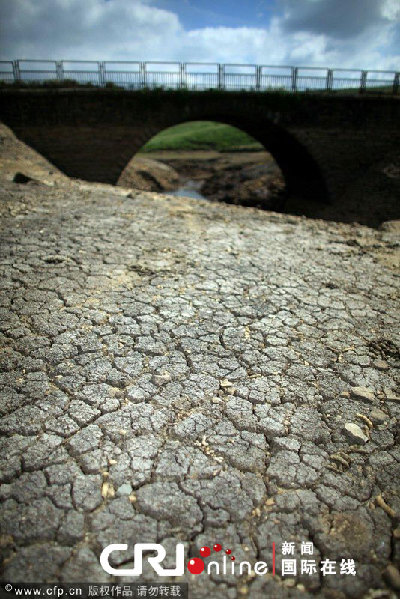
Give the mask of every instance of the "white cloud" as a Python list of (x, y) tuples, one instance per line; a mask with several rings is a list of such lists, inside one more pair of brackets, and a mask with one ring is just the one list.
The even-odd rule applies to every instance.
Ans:
[(172, 41), (184, 33), (177, 16), (171, 12), (148, 6), (139, 0), (114, 0), (107, 2), (101, 0), (1, 0), (0, 11), (2, 24), (1, 39), (1, 54), (10, 58), (22, 57), (26, 58), (121, 59), (141, 59), (158, 56), (163, 57), (166, 49), (170, 50)]
[(387, 18), (383, 15), (382, 7), (387, 0), (281, 0), (281, 4), (285, 7), (284, 29), (288, 32), (293, 31), (304, 31), (332, 36), (337, 39), (344, 39), (358, 35), (375, 24), (384, 25)]
[[(2, 59), (25, 58), (124, 60), (162, 60), (273, 64), (305, 64), (309, 65), (393, 69), (400, 68), (400, 55), (395, 45), (396, 23), (400, 17), (399, 0), (281, 0), (285, 11), (281, 16), (275, 16), (266, 28), (232, 27), (210, 27), (185, 31), (177, 15), (170, 11), (157, 8), (143, 0), (22, 0), (1, 0), (0, 7), (1, 32), (1, 55)], [(359, 25), (352, 24), (350, 28), (347, 20), (330, 22), (322, 9), (333, 10), (333, 6), (348, 7), (348, 15), (353, 17), (360, 11)]]

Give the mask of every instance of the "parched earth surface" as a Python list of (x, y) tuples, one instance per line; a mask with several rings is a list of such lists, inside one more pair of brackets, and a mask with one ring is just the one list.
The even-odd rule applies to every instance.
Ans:
[[(399, 587), (400, 535), (400, 478), (398, 364), (399, 357), (398, 300), (398, 226), (389, 222), (379, 230), (276, 214), (256, 209), (66, 181), (19, 184), (4, 179), (1, 185), (1, 293), (0, 324), (2, 353), (1, 450), (1, 547), (4, 580), (11, 582), (92, 582), (133, 580), (108, 576), (98, 562), (102, 549), (110, 543), (128, 543), (128, 552), (113, 554), (115, 566), (132, 567), (133, 543), (158, 542), (165, 546), (172, 568), (175, 543), (184, 542), (187, 558), (199, 555), (199, 548), (217, 543), (230, 548), (237, 561), (272, 563), (272, 542), (277, 546), (277, 575), (186, 575), (192, 599), (395, 597)], [(355, 574), (281, 576), (282, 542), (295, 542), (298, 570), (302, 542), (313, 542), (315, 561), (355, 559)], [(149, 566), (145, 566), (142, 581), (156, 578)]]

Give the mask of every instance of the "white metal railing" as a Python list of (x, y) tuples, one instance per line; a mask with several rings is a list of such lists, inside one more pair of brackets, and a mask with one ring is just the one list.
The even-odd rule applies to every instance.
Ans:
[(125, 61), (102, 61), (30, 60), (0, 61), (0, 82), (7, 84), (24, 84), (73, 85), (89, 85), (99, 87), (115, 86), (133, 90), (147, 88), (202, 90), (210, 89), (256, 91), (280, 90), (293, 92), (308, 91), (377, 92), (393, 94), (399, 93), (400, 83), (400, 71), (361, 70), (351, 69), (333, 69), (317, 67), (297, 67), (287, 66), (234, 64)]

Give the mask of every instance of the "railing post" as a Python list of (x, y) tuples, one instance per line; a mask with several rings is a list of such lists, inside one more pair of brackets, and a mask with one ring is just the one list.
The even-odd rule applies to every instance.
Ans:
[(99, 62), (98, 65), (98, 70), (99, 82), (100, 86), (104, 87), (106, 82), (105, 81), (105, 63), (103, 62)]
[(14, 80), (15, 82), (19, 82), (21, 78), (20, 75), (19, 60), (14, 60), (12, 64), (13, 66), (13, 72)]
[(363, 71), (361, 72), (360, 83), (360, 93), (364, 93), (366, 89), (367, 85), (367, 79), (368, 71)]
[(141, 87), (144, 88), (147, 86), (146, 66), (146, 65), (145, 61), (140, 63), (141, 82)]
[(332, 91), (333, 85), (333, 71), (332, 69), (328, 69), (327, 71), (326, 84), (326, 90), (329, 91), (327, 92)]
[(397, 94), (399, 93), (400, 83), (400, 72), (396, 72), (394, 77), (393, 84), (393, 94)]
[(225, 88), (225, 83), (224, 79), (225, 71), (225, 65), (219, 64), (218, 67), (218, 89), (222, 89), (221, 90)]
[(183, 88), (187, 86), (186, 83), (186, 63), (181, 63), (180, 66), (180, 80), (179, 84), (180, 88)]
[(59, 81), (63, 81), (64, 77), (63, 61), (56, 61), (55, 65), (56, 67), (56, 72), (57, 78)]
[(261, 87), (261, 66), (256, 66), (256, 90), (259, 91)]
[(291, 86), (292, 92), (296, 92), (297, 90), (297, 82), (298, 72), (298, 68), (294, 67), (292, 67), (291, 72)]

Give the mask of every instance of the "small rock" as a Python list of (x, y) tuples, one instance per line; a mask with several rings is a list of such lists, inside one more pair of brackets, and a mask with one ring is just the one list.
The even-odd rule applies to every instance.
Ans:
[(390, 564), (386, 569), (384, 573), (384, 577), (390, 586), (396, 590), (400, 590), (400, 573), (399, 571), (394, 565)]
[(47, 254), (47, 255), (43, 257), (43, 259), (46, 263), (53, 264), (59, 264), (65, 262), (70, 260), (66, 257), (62, 255), (58, 254), (53, 255), (51, 254)]
[(394, 539), (399, 540), (400, 540), (400, 528), (395, 528), (397, 529), (394, 529), (392, 534), (393, 534)]
[(372, 390), (365, 387), (352, 387), (351, 390), (351, 395), (357, 399), (370, 403), (374, 402), (375, 396), (373, 391)]
[(130, 495), (132, 492), (132, 487), (130, 483), (124, 483), (117, 489), (117, 493), (120, 497), (120, 495)]
[(400, 402), (400, 397), (393, 391), (391, 389), (385, 388), (384, 393), (385, 391), (385, 398), (390, 401)]
[(31, 182), (29, 181), (34, 181), (34, 179), (20, 172), (18, 172), (14, 175), (13, 182), (21, 184), (25, 184)]
[(376, 360), (373, 362), (373, 366), (379, 370), (385, 371), (389, 369), (389, 365), (386, 361), (382, 360)]
[(114, 498), (115, 494), (115, 490), (113, 484), (106, 480), (104, 480), (101, 490), (101, 494), (104, 499), (110, 499)]
[(305, 592), (306, 588), (304, 584), (300, 583), (296, 585), (296, 587), (299, 591), (304, 592)]
[(171, 375), (167, 372), (160, 374), (154, 374), (152, 377), (152, 381), (155, 385), (159, 386), (163, 385), (167, 383), (171, 380)]
[(225, 379), (224, 379), (220, 381), (220, 387), (223, 388), (229, 388), (233, 386), (233, 385), (229, 380)]
[(388, 591), (384, 589), (370, 589), (368, 595), (365, 596), (369, 598), (367, 599), (390, 599), (390, 596), (388, 595)]
[(396, 233), (400, 232), (400, 220), (392, 220), (390, 221), (386, 221), (382, 223), (381, 224), (379, 228), (379, 229), (383, 231), (392, 233)]
[(367, 436), (363, 431), (357, 424), (351, 423), (346, 423), (344, 426), (344, 431), (347, 437), (352, 443), (361, 444), (365, 444), (369, 440)]
[(388, 415), (384, 412), (382, 410), (375, 408), (377, 409), (373, 409), (369, 414), (369, 417), (373, 424), (377, 425), (382, 424), (387, 420), (388, 420)]

